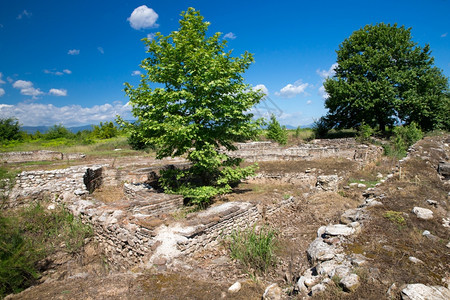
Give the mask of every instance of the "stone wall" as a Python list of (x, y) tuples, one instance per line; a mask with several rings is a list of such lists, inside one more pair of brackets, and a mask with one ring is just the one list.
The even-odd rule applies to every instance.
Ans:
[(242, 158), (249, 162), (287, 160), (310, 160), (328, 157), (345, 158), (358, 161), (372, 161), (382, 155), (382, 148), (374, 145), (365, 145), (356, 143), (352, 138), (345, 139), (315, 140), (307, 144), (302, 144), (288, 148), (282, 147), (275, 143), (269, 142), (257, 142), (237, 144), (238, 151), (228, 152), (230, 156)]
[(60, 152), (55, 151), (43, 150), (37, 151), (13, 152), (0, 153), (0, 161), (8, 163), (26, 162), (35, 161), (43, 161), (64, 160), (72, 160), (85, 158), (85, 154), (76, 153), (64, 154)]
[(51, 170), (47, 171), (40, 170), (36, 171), (24, 171), (17, 175), (16, 183), (9, 195), (9, 206), (12, 207), (22, 204), (26, 199), (33, 198), (31, 199), (41, 198), (46, 195), (49, 196), (59, 195), (65, 192), (70, 192), (79, 195), (87, 194), (90, 190), (85, 186), (84, 178), (91, 182), (95, 182), (99, 180), (99, 178), (95, 176), (101, 175), (101, 170), (103, 166), (97, 165), (93, 166), (77, 166), (64, 169)]
[(157, 217), (162, 214), (172, 213), (183, 206), (183, 197), (180, 195), (174, 195), (161, 193), (157, 193), (152, 187), (144, 183), (145, 184), (124, 184), (124, 193), (133, 208), (132, 209), (133, 213), (137, 213), (144, 214), (151, 217)]
[[(160, 230), (171, 227), (162, 223), (163, 216), (173, 212), (183, 206), (183, 198), (178, 195), (168, 195), (157, 192), (145, 184), (161, 167), (149, 168), (130, 171), (121, 170), (104, 166), (78, 166), (60, 170), (23, 172), (18, 175), (16, 185), (10, 195), (12, 206), (25, 202), (27, 198), (38, 199), (45, 195), (53, 195), (48, 199), (61, 203), (85, 222), (93, 226), (96, 238), (100, 244), (111, 266), (117, 269), (126, 268), (139, 263), (151, 262), (153, 257), (163, 250), (158, 249), (161, 242)], [(295, 198), (291, 197), (272, 205), (260, 206), (246, 202), (233, 202), (211, 207), (205, 211), (188, 215), (186, 220), (178, 224), (182, 230), (171, 232), (180, 239), (173, 246), (179, 255), (191, 255), (197, 250), (216, 245), (222, 235), (228, 235), (235, 229), (243, 229), (293, 203)], [(378, 151), (367, 146), (358, 146), (347, 140), (340, 142), (341, 148), (320, 143), (288, 148), (282, 148), (271, 142), (239, 144), (238, 155), (260, 159), (265, 157), (270, 160), (279, 159), (309, 159), (330, 156), (338, 156), (359, 159), (359, 153), (372, 155)], [(132, 182), (124, 184), (124, 198), (113, 203), (104, 203), (95, 199), (89, 194), (101, 185), (104, 187), (121, 185), (125, 181)], [(296, 181), (306, 181), (319, 189), (328, 190), (333, 188), (340, 178), (320, 178), (315, 174), (305, 173), (297, 174)], [(260, 178), (276, 175), (264, 174)]]

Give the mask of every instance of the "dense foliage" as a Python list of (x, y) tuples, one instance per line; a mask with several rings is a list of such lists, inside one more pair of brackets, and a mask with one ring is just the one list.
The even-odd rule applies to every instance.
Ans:
[(204, 22), (200, 13), (192, 8), (181, 14), (180, 29), (165, 36), (158, 32), (153, 40), (143, 39), (147, 48), (148, 58), (142, 61), (141, 67), (146, 71), (146, 75), (142, 76), (140, 86), (136, 88), (125, 82), (125, 92), (129, 96), (133, 114), (138, 118), (138, 126), (132, 126), (134, 140), (155, 146), (157, 150), (157, 158), (172, 157), (185, 155), (192, 165), (189, 169), (180, 170), (174, 169), (163, 172), (161, 182), (167, 192), (178, 192), (197, 203), (203, 203), (215, 195), (229, 192), (233, 183), (252, 173), (252, 169), (239, 169), (240, 160), (232, 159), (219, 150), (221, 146), (228, 150), (235, 150), (234, 142), (247, 140), (255, 136), (255, 130), (260, 125), (252, 120), (253, 115), (248, 112), (252, 106), (258, 103), (263, 96), (262, 92), (253, 90), (245, 83), (241, 74), (253, 63), (253, 56), (246, 51), (241, 57), (231, 57), (231, 51), (225, 52), (226, 42), (219, 32), (207, 37), (208, 22)]
[(434, 66), (434, 62), (429, 45), (421, 47), (411, 40), (411, 28), (407, 29), (401, 26), (380, 23), (376, 25), (367, 25), (363, 28), (355, 32), (340, 45), (337, 51), (337, 65), (334, 76), (326, 80), (324, 84), (325, 90), (329, 95), (324, 104), (330, 110), (323, 120), (329, 127), (344, 128), (353, 128), (364, 122), (373, 128), (377, 127), (383, 132), (387, 126), (392, 127), (396, 124), (410, 124), (415, 121), (422, 130), (430, 130), (438, 128), (449, 128), (450, 101), (446, 92), (448, 88), (448, 79), (443, 75), (441, 70)]
[(16, 140), (20, 140), (22, 137), (20, 130), (20, 126), (17, 120), (13, 118), (6, 118), (4, 119), (0, 119), (0, 143), (2, 143), (6, 141)]
[(420, 128), (418, 128), (417, 124), (413, 122), (409, 125), (403, 126), (398, 126), (393, 129), (391, 138), (390, 139), (390, 143), (384, 145), (385, 154), (391, 156), (395, 156), (399, 158), (406, 156), (408, 148), (418, 141), (423, 138), (424, 134)]

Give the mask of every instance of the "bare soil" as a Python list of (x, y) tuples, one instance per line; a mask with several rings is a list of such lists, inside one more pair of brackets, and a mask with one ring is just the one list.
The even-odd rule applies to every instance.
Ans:
[[(70, 258), (71, 264), (63, 263), (45, 276), (46, 281), (10, 298), (17, 299), (261, 299), (265, 287), (274, 281), (284, 289), (286, 298), (301, 299), (294, 291), (295, 282), (303, 271), (310, 267), (306, 254), (307, 247), (315, 239), (317, 230), (320, 226), (339, 222), (340, 215), (347, 209), (357, 207), (363, 200), (363, 189), (347, 187), (349, 180), (375, 181), (379, 172), (385, 176), (393, 171), (398, 163), (394, 158), (382, 157), (379, 161), (367, 164), (363, 167), (350, 160), (329, 159), (295, 162), (264, 162), (259, 164), (261, 172), (295, 173), (313, 169), (319, 174), (337, 174), (343, 178), (337, 192), (314, 193), (309, 187), (292, 184), (280, 184), (275, 181), (262, 184), (254, 183), (241, 183), (232, 194), (219, 198), (216, 202), (233, 201), (269, 202), (276, 203), (288, 196), (295, 196), (295, 204), (262, 221), (277, 230), (280, 241), (277, 266), (264, 275), (245, 270), (237, 261), (232, 261), (225, 241), (216, 248), (202, 250), (169, 270), (164, 264), (147, 269), (135, 268), (126, 272), (117, 272), (109, 270), (93, 240), (78, 257)], [(337, 286), (332, 286), (325, 292), (314, 297), (318, 299), (375, 299), (386, 298), (386, 291), (395, 283), (392, 295), (395, 299), (404, 283), (423, 283), (444, 286), (450, 275), (450, 252), (446, 245), (449, 241), (449, 229), (442, 226), (442, 218), (449, 217), (449, 199), (450, 185), (442, 180), (436, 172), (437, 162), (448, 159), (450, 153), (432, 150), (442, 144), (443, 137), (430, 137), (420, 142), (420, 155), (402, 163), (401, 172), (396, 172), (394, 178), (377, 187), (377, 194), (384, 194), (382, 207), (371, 209), (371, 219), (364, 224), (362, 232), (345, 246), (348, 253), (361, 253), (370, 259), (370, 263), (358, 271), (361, 281), (360, 287), (352, 294), (345, 293)], [(116, 166), (126, 167), (146, 166), (157, 163), (152, 157), (121, 157), (114, 160)], [(419, 220), (410, 212), (415, 205), (432, 209), (436, 216), (431, 220)], [(401, 225), (388, 220), (385, 216), (387, 211), (401, 212), (407, 222)], [(238, 280), (242, 283), (242, 290), (236, 294), (227, 293), (228, 287)], [(410, 255), (422, 260), (424, 264), (413, 264), (409, 260)], [(436, 200), (438, 205), (432, 208), (426, 203), (427, 199)], [(435, 238), (431, 239), (422, 235), (424, 230), (429, 230)], [(107, 192), (98, 193), (108, 198)]]

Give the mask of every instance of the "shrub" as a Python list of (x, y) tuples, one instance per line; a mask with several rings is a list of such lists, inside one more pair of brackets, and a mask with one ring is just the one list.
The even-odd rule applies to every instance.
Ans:
[(314, 138), (325, 138), (327, 135), (329, 130), (330, 130), (327, 119), (323, 117), (322, 117), (319, 119), (314, 121), (312, 128), (314, 133)]
[(3, 142), (15, 140), (20, 140), (22, 139), (22, 135), (20, 130), (20, 126), (17, 120), (18, 119), (11, 118), (7, 118), (5, 119), (0, 119), (0, 142)]
[(360, 142), (366, 142), (370, 141), (370, 139), (375, 132), (375, 131), (370, 125), (363, 122), (359, 127), (357, 133), (356, 140)]
[(55, 125), (51, 127), (50, 127), (44, 135), (43, 134), (44, 139), (49, 140), (57, 139), (62, 138), (70, 139), (71, 138), (75, 135), (67, 129), (67, 128), (62, 125)]
[(257, 167), (257, 163), (244, 168), (236, 168), (235, 165), (240, 163), (240, 159), (232, 159), (230, 158), (221, 170), (215, 170), (207, 172), (204, 169), (199, 171), (199, 167), (191, 167), (187, 169), (168, 168), (160, 171), (161, 176), (158, 181), (159, 185), (167, 193), (179, 194), (183, 195), (187, 203), (191, 205), (196, 205), (201, 208), (205, 207), (209, 204), (213, 197), (231, 192), (233, 187), (237, 185), (241, 179), (253, 175)]
[(100, 139), (107, 139), (112, 138), (118, 135), (119, 131), (117, 127), (115, 126), (113, 122), (100, 122), (99, 126), (95, 125), (93, 126), (92, 135), (94, 137)]
[(231, 253), (231, 257), (240, 261), (246, 269), (251, 268), (256, 271), (264, 272), (265, 273), (268, 269), (276, 264), (276, 259), (275, 252), (278, 247), (278, 243), (276, 231), (266, 226), (261, 227), (257, 230), (255, 226), (244, 230), (235, 230), (231, 233), (229, 246)]
[(300, 126), (299, 125), (296, 129), (295, 134), (295, 138), (299, 138), (301, 133), (301, 131), (302, 131)]
[(267, 128), (267, 138), (273, 141), (277, 142), (281, 145), (286, 145), (287, 143), (288, 137), (288, 133), (285, 126), (281, 126), (277, 119), (276, 119), (275, 115), (271, 114), (270, 121)]
[(384, 146), (385, 154), (390, 156), (405, 157), (408, 148), (423, 137), (423, 133), (420, 128), (416, 127), (418, 126), (414, 122), (409, 125), (405, 126), (401, 126), (395, 127), (393, 131), (393, 135), (391, 138), (391, 143)]

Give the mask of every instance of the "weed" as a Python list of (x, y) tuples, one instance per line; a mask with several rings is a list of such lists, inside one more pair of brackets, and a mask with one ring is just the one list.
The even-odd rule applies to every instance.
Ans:
[(398, 224), (399, 225), (406, 225), (406, 222), (403, 216), (403, 214), (402, 212), (394, 211), (386, 211), (383, 215), (383, 217), (394, 223)]
[(283, 196), (283, 200), (287, 200), (292, 196), (289, 194), (284, 194)]
[(266, 273), (268, 269), (276, 264), (275, 252), (278, 247), (278, 243), (276, 231), (268, 227), (263, 226), (258, 229), (254, 226), (243, 231), (239, 230), (235, 230), (231, 233), (229, 246), (232, 258), (241, 261), (246, 269), (251, 269)]

